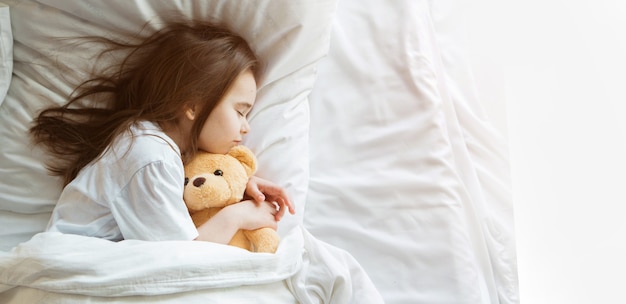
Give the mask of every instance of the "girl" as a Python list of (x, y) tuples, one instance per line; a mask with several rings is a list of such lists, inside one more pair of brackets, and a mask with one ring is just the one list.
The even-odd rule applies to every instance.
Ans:
[[(46, 109), (39, 114), (30, 130), (35, 142), (45, 145), (55, 159), (47, 166), (51, 173), (64, 178), (65, 186), (48, 225), (48, 230), (98, 237), (116, 241), (124, 239), (157, 240), (198, 240), (228, 243), (238, 229), (275, 228), (287, 208), (293, 215), (294, 209), (281, 187), (258, 177), (252, 177), (247, 184), (246, 197), (251, 198), (227, 207), (201, 226), (195, 227), (186, 209), (183, 199), (184, 174), (183, 165), (199, 149), (214, 153), (225, 153), (240, 142), (249, 129), (246, 117), (255, 102), (257, 88), (255, 78), (257, 59), (244, 39), (223, 27), (196, 21), (169, 23), (161, 30), (135, 44), (97, 38), (113, 47), (103, 53), (118, 51), (128, 52), (120, 64), (79, 85), (66, 105)], [(84, 106), (88, 98), (95, 106)]]

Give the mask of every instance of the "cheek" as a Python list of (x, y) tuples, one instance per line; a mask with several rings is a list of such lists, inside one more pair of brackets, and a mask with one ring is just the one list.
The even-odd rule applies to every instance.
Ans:
[(220, 117), (220, 118), (216, 123), (216, 128), (217, 128), (222, 131), (220, 132), (223, 134), (227, 133), (230, 137), (230, 134), (237, 132), (238, 134), (240, 127), (240, 119), (239, 115), (235, 113), (235, 114), (224, 115)]
[(198, 140), (199, 148), (206, 149), (207, 144), (210, 143), (211, 139), (215, 137), (212, 131), (216, 129), (214, 125), (210, 123), (210, 120), (207, 120), (203, 126), (200, 132)]
[(203, 132), (208, 133), (218, 133), (214, 130), (223, 130), (227, 125), (228, 127), (228, 122), (230, 118), (227, 112), (220, 108), (215, 110), (207, 119), (203, 127)]

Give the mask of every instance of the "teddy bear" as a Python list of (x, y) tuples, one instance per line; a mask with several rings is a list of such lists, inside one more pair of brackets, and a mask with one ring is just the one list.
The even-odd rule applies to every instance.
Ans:
[[(234, 147), (226, 154), (217, 154), (200, 151), (184, 166), (185, 179), (184, 193), (183, 197), (194, 223), (196, 227), (200, 226), (225, 206), (239, 202), (243, 199), (244, 194), (248, 180), (255, 173), (257, 166), (256, 158), (251, 150), (244, 146), (239, 145)], [(228, 244), (251, 251), (274, 253), (278, 246), (280, 239), (276, 231), (270, 228), (262, 228), (255, 230), (239, 230)]]

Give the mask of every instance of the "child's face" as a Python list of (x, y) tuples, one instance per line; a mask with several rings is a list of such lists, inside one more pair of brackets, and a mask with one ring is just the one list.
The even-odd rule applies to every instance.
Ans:
[(257, 88), (254, 76), (251, 71), (246, 70), (237, 77), (231, 87), (210, 114), (202, 128), (198, 142), (198, 148), (207, 152), (225, 154), (233, 147), (240, 143), (243, 135), (249, 131), (249, 125), (246, 116), (250, 111), (255, 101)]

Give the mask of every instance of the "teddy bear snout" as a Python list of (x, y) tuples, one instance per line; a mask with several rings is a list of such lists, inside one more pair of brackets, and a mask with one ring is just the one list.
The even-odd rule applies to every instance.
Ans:
[(195, 187), (199, 187), (203, 185), (206, 181), (206, 178), (202, 177), (199, 177), (193, 180), (193, 184)]

